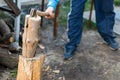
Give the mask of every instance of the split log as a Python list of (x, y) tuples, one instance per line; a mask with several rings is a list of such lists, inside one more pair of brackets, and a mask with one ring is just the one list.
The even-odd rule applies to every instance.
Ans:
[(19, 64), (18, 69), (17, 80), (41, 80), (41, 76), (42, 68), (44, 62), (45, 56), (43, 55), (39, 55), (39, 56), (32, 58), (26, 58), (22, 56), (19, 56)]
[(18, 61), (18, 55), (16, 54), (12, 54), (6, 49), (4, 49), (0, 48), (0, 64), (9, 68), (13, 68), (17, 67)]
[(35, 17), (31, 17), (28, 15), (27, 15), (25, 20), (25, 24), (23, 36), (23, 46), (22, 55), (27, 58), (31, 58), (35, 56), (35, 53), (39, 39), (39, 34), (40, 30), (39, 32), (40, 28), (40, 22), (41, 18), (39, 16)]

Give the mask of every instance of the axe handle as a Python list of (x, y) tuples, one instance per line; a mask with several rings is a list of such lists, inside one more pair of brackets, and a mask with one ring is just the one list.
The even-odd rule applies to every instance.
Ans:
[(36, 13), (38, 16), (49, 16), (49, 13), (40, 11), (37, 10)]
[[(50, 14), (47, 12), (45, 12), (37, 10), (36, 13), (38, 16), (49, 16)], [(54, 15), (55, 14), (52, 15), (53, 17)]]

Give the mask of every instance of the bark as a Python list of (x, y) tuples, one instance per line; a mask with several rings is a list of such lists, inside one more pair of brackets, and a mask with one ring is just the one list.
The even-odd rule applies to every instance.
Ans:
[(17, 6), (13, 1), (14, 0), (4, 0), (7, 4), (12, 10), (17, 17), (21, 12), (19, 8)]
[(45, 56), (43, 55), (38, 55), (37, 57), (31, 58), (26, 58), (22, 56), (19, 56), (19, 62), (18, 69), (17, 80), (41, 80), (42, 68), (44, 62)]
[(1, 38), (0, 39), (0, 43), (5, 44), (10, 44), (10, 40), (9, 40), (12, 35), (11, 31), (9, 27), (4, 20), (0, 20), (0, 32)]
[(5, 22), (4, 20), (0, 20), (0, 34), (3, 36), (10, 34), (11, 31), (10, 31), (9, 27)]
[(9, 68), (15, 68), (17, 66), (18, 62), (18, 55), (16, 54), (12, 54), (6, 49), (4, 49), (0, 48), (0, 64)]

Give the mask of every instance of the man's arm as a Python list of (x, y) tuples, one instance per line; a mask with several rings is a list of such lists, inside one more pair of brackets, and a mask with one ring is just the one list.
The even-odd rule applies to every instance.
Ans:
[(49, 0), (48, 3), (47, 8), (45, 12), (47, 12), (51, 15), (47, 16), (44, 16), (48, 19), (50, 19), (54, 17), (55, 16), (53, 16), (56, 9), (57, 3), (58, 5), (59, 0)]
[(47, 7), (53, 7), (55, 12), (56, 8), (56, 7), (59, 1), (60, 0), (49, 0), (48, 3)]

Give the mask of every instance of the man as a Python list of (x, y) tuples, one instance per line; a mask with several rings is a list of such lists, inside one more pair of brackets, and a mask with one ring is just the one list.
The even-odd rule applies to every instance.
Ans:
[[(96, 13), (96, 22), (98, 29), (98, 31), (103, 39), (109, 46), (112, 50), (117, 50), (119, 48), (118, 44), (115, 40), (115, 36), (113, 36), (113, 28), (115, 20), (115, 16), (113, 4), (114, 4), (114, 0), (94, 0), (94, 2)], [(75, 53), (75, 51), (77, 47), (78, 44), (80, 43), (82, 34), (82, 29), (83, 13), (86, 0), (71, 0), (71, 6), (70, 11), (68, 15), (68, 35), (69, 41), (65, 46), (66, 51), (65, 51), (64, 55), (64, 59), (67, 60), (71, 59)], [(47, 16), (45, 17), (49, 19), (53, 17), (52, 15), (54, 12), (56, 8), (56, 6), (58, 2), (58, 0), (49, 0), (48, 5), (48, 9), (47, 7), (46, 12), (49, 12), (50, 16)]]

